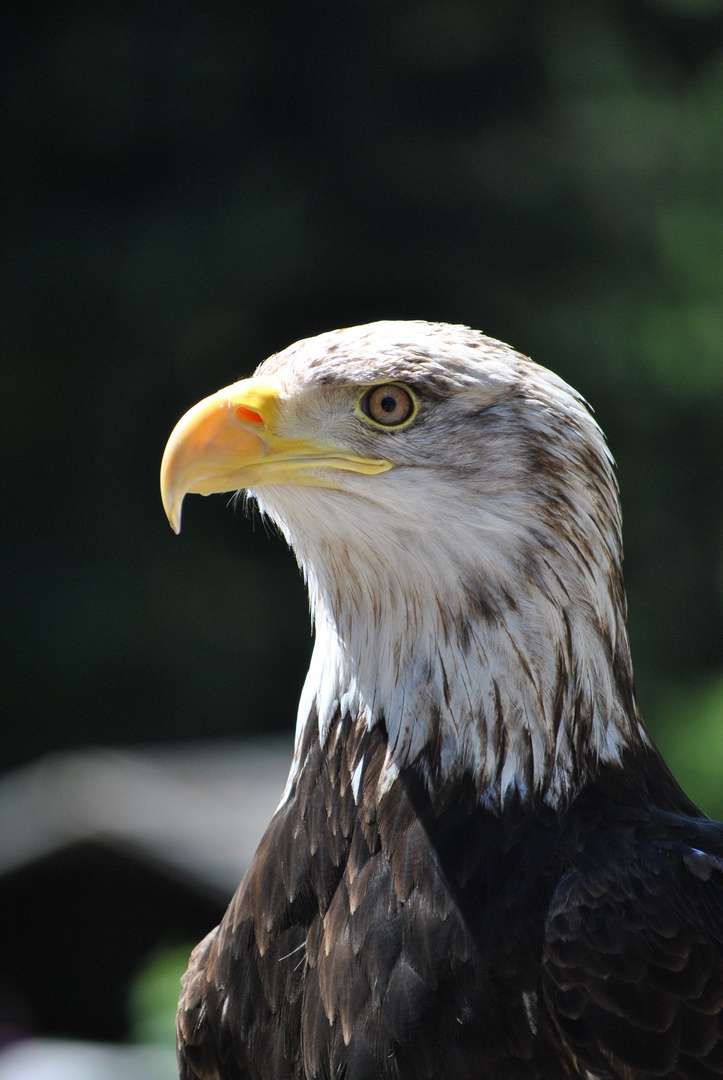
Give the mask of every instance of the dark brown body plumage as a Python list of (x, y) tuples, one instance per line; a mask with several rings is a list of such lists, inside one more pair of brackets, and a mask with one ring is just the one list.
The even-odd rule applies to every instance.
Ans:
[(193, 953), (178, 1014), (182, 1080), (710, 1080), (723, 1075), (723, 826), (707, 821), (676, 786), (637, 712), (626, 624), (620, 512), (610, 450), (580, 396), (555, 375), (477, 331), (442, 324), (391, 322), (340, 330), (298, 343), (264, 363), (255, 376), (210, 395), (179, 421), (164, 456), (162, 487), (169, 518), (178, 529), (184, 493), (247, 489), (287, 538), (306, 576), (317, 638), (299, 712), (299, 731), (289, 786), (223, 923)]
[[(345, 1080), (473, 1080), (547, 1080), (567, 1076), (703, 1078), (723, 1075), (723, 833), (719, 825), (688, 816), (692, 808), (656, 756), (618, 771), (607, 768), (561, 817), (548, 808), (519, 805), (500, 818), (481, 808), (470, 784), (431, 798), (410, 767), (377, 804), (372, 797), (387, 748), (383, 728), (358, 735), (347, 717), (328, 753), (320, 750), (314, 722), (306, 726), (305, 767), (275, 818), (221, 926), (198, 947), (186, 978), (180, 1013), (182, 1078), (293, 1080), (339, 1077)], [(368, 778), (354, 800), (350, 767), (362, 738)]]

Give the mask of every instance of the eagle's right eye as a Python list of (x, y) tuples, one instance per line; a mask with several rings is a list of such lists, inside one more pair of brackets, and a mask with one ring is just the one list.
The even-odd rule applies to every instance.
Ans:
[(375, 386), (369, 389), (360, 401), (360, 406), (362, 413), (376, 424), (385, 427), (399, 427), (408, 423), (413, 419), (416, 412), (416, 403), (411, 393), (405, 386), (394, 383), (388, 383)]

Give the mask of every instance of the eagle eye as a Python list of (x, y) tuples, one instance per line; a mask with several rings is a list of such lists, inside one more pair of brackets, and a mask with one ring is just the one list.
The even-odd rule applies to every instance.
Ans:
[(410, 391), (402, 385), (394, 383), (385, 383), (370, 388), (364, 395), (359, 404), (362, 413), (377, 425), (390, 428), (399, 427), (409, 423), (414, 417), (416, 413), (416, 402)]

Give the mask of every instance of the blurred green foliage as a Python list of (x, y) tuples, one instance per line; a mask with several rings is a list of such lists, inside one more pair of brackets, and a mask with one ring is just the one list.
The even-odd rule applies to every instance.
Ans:
[(181, 979), (186, 969), (193, 944), (184, 947), (160, 948), (149, 956), (134, 980), (130, 991), (128, 1007), (130, 1016), (130, 1041), (150, 1045), (161, 1045), (175, 1050), (175, 1017), (180, 991)]
[[(51, 747), (91, 742), (220, 735), (290, 727), (311, 645), (298, 571), (280, 543), (224, 507), (224, 499), (188, 501), (180, 540), (167, 529), (156, 490), (159, 459), (174, 421), (199, 398), (251, 371), (267, 354), (308, 333), (382, 317), (419, 317), (471, 324), (506, 340), (569, 379), (594, 405), (618, 461), (625, 522), (631, 633), (644, 714), (667, 735), (670, 686), (694, 688), (678, 700), (681, 719), (701, 701), (696, 690), (723, 669), (723, 122), (723, 5), (716, 0), (420, 0), (324, 5), (185, 0), (141, 6), (69, 4), (2, 16), (3, 314), (2, 526), (4, 734), (0, 762), (6, 767)], [(723, 727), (721, 706), (703, 691), (706, 732)], [(707, 770), (713, 760), (709, 735), (698, 740)]]
[(671, 686), (667, 695), (660, 695), (656, 731), (658, 743), (672, 771), (685, 790), (692, 793), (710, 816), (723, 821), (723, 787), (721, 766), (723, 762), (723, 673), (692, 686)]

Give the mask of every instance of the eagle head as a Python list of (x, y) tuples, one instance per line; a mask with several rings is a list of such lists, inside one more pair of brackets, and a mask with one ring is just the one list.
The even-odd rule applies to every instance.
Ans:
[[(298, 731), (317, 723), (322, 742), (334, 738), (334, 725), (347, 715), (366, 728), (383, 724), (389, 748), (379, 785), (388, 785), (402, 767), (416, 767), (430, 789), (469, 775), (483, 803), (498, 811), (512, 798), (564, 806), (601, 763), (619, 762), (627, 748), (648, 741), (635, 705), (622, 580), (621, 518), (612, 460), (603, 435), (580, 395), (557, 376), (496, 340), (464, 326), (391, 321), (338, 330), (298, 342), (263, 362), (254, 375), (202, 400), (177, 423), (163, 457), (161, 484), (165, 511), (177, 532), (185, 494), (245, 490), (287, 538), (306, 577), (317, 638), (299, 709)], [(291, 778), (302, 767), (300, 738)]]

